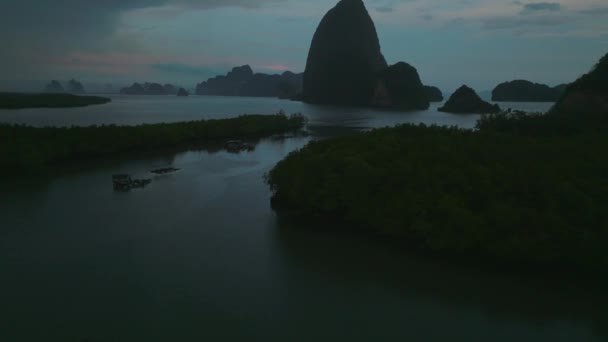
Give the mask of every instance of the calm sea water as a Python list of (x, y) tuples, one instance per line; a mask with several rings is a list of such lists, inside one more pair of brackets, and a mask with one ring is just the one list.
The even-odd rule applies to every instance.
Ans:
[[(173, 96), (138, 96), (112, 95), (112, 102), (106, 105), (77, 108), (6, 110), (0, 110), (0, 122), (17, 123), (38, 126), (82, 126), (108, 124), (131, 125), (146, 123), (172, 122), (233, 117), (242, 114), (268, 114), (275, 113), (282, 109), (287, 113), (301, 112), (309, 118), (312, 125), (348, 126), (355, 127), (383, 127), (406, 122), (449, 125), (458, 125), (462, 127), (473, 127), (479, 115), (457, 115), (437, 112), (440, 103), (433, 103), (429, 110), (423, 111), (404, 112), (364, 108), (331, 106), (321, 106), (271, 98), (250, 98), (199, 96), (180, 98)], [(552, 103), (500, 103), (504, 109), (510, 108), (528, 111), (547, 111)]]
[[(268, 187), (263, 183), (263, 175), (290, 152), (302, 147), (312, 138), (295, 138), (282, 141), (262, 140), (253, 152), (238, 154), (205, 151), (165, 152), (133, 158), (122, 157), (66, 166), (46, 172), (0, 181), (0, 341), (109, 341), (338, 341), (367, 341), (390, 340), (413, 341), (606, 341), (608, 337), (608, 299), (603, 292), (578, 288), (576, 283), (565, 283), (441, 264), (410, 256), (398, 248), (359, 237), (297, 229), (278, 219), (270, 208)], [(37, 110), (0, 113), (0, 120), (41, 125), (111, 123), (131, 124), (231, 116), (243, 113), (272, 113), (282, 108), (288, 112), (300, 111), (311, 118), (311, 123), (333, 127), (376, 127), (402, 122), (474, 125), (475, 116), (449, 116), (432, 111), (416, 113), (378, 112), (368, 110), (310, 106), (299, 103), (267, 99), (190, 98), (180, 102), (172, 98), (119, 98), (112, 105), (70, 110)], [(147, 188), (125, 194), (112, 191), (110, 175), (125, 172), (154, 179)], [(183, 169), (172, 175), (154, 177), (148, 171), (167, 164)]]

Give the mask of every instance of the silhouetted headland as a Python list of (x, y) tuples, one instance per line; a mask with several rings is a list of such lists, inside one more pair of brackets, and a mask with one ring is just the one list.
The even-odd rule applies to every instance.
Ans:
[(578, 113), (581, 115), (600, 112), (603, 115), (608, 115), (608, 54), (605, 54), (590, 72), (584, 75), (568, 86), (565, 91), (552, 110), (552, 112)]

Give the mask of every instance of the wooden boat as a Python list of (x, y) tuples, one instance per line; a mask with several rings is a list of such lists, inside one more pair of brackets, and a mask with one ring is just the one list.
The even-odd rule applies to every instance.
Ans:
[(243, 151), (253, 151), (256, 147), (252, 144), (245, 143), (239, 140), (231, 140), (229, 141), (228, 141), (224, 144), (224, 148), (229, 152), (237, 153)]
[(177, 168), (170, 167), (168, 168), (163, 168), (152, 170), (151, 173), (157, 174), (159, 175), (166, 174), (178, 171), (181, 169)]
[(112, 176), (113, 186), (115, 191), (128, 191), (134, 188), (142, 188), (146, 186), (153, 181), (150, 179), (132, 179), (130, 175), (126, 174), (117, 174)]

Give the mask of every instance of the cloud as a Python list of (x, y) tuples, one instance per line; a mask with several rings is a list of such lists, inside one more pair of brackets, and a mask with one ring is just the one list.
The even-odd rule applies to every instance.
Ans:
[(209, 10), (224, 7), (239, 7), (249, 9), (255, 9), (267, 5), (282, 2), (286, 0), (89, 0), (43, 0), (7, 0), (2, 2), (0, 13), (0, 40), (3, 46), (0, 55), (0, 73), (5, 77), (22, 77), (26, 74), (38, 75), (46, 66), (42, 63), (27, 63), (29, 58), (54, 57), (63, 56), (75, 52), (101, 53), (111, 51), (125, 52), (139, 49), (138, 40), (133, 35), (133, 30), (120, 31), (123, 16), (129, 12), (149, 9), (168, 8), (177, 13), (186, 13), (193, 10)]
[(483, 29), (495, 30), (516, 28), (519, 29), (533, 27), (553, 27), (563, 25), (569, 22), (569, 18), (565, 16), (545, 16), (541, 17), (501, 17), (491, 18), (483, 21)]
[(259, 66), (260, 69), (272, 71), (287, 71), (291, 69), (287, 66), (282, 64), (273, 64), (271, 65), (267, 65)]
[(395, 9), (392, 7), (386, 7), (382, 6), (381, 7), (377, 7), (374, 9), (378, 12), (383, 13), (389, 13), (394, 12)]
[(556, 12), (561, 10), (561, 4), (559, 3), (539, 2), (537, 3), (531, 3), (523, 4), (523, 8), (521, 12), (519, 12), (523, 15), (534, 13), (543, 12), (547, 11), (550, 12)]
[(433, 16), (430, 14), (425, 14), (421, 16), (422, 19), (426, 21), (431, 21), (433, 20)]
[(589, 15), (595, 15), (599, 16), (608, 15), (608, 7), (595, 7), (597, 8), (593, 8), (579, 11), (579, 13)]
[(150, 67), (154, 70), (164, 72), (164, 73), (179, 74), (191, 76), (206, 76), (215, 75), (221, 73), (214, 69), (204, 66), (189, 65), (185, 64), (177, 63), (163, 63), (159, 64), (152, 64)]

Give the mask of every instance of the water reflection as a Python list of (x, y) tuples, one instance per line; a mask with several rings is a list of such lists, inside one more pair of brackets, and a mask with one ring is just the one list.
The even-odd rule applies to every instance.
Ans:
[[(318, 293), (329, 291), (338, 298), (344, 296), (357, 301), (357, 310), (365, 310), (366, 323), (362, 329), (372, 329), (368, 336), (375, 336), (377, 320), (400, 320), (399, 324), (391, 327), (389, 335), (425, 340), (422, 336), (430, 337), (434, 336), (440, 340), (473, 340), (484, 335), (491, 341), (604, 341), (608, 336), (608, 294), (591, 284), (571, 280), (561, 283), (559, 279), (542, 279), (489, 270), (476, 270), (470, 267), (447, 265), (408, 255), (394, 245), (362, 236), (353, 236), (316, 230), (314, 234), (285, 220), (278, 220), (276, 232), (286, 269), (291, 276), (297, 277), (297, 273), (309, 274), (300, 278), (308, 286), (312, 283), (323, 284), (325, 288), (312, 290)], [(434, 327), (434, 331), (419, 335), (418, 324)], [(294, 301), (303, 300), (296, 293)], [(317, 279), (307, 279), (313, 273)], [(325, 284), (335, 284), (328, 289)], [(452, 326), (456, 321), (460, 326)]]

